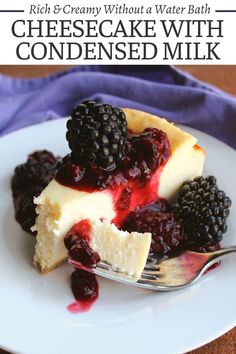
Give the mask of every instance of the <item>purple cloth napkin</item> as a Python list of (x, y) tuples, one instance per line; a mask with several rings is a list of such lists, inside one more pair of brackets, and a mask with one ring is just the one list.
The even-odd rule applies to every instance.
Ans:
[(206, 132), (215, 137), (236, 148), (236, 98), (209, 85), (205, 84), (170, 66), (80, 66), (66, 72), (43, 78), (31, 79), (16, 79), (0, 74), (0, 136), (10, 132), (29, 125), (70, 115), (72, 108), (84, 100), (92, 98), (100, 102), (105, 102), (122, 107), (128, 107), (143, 110), (166, 118), (172, 121), (190, 126)]

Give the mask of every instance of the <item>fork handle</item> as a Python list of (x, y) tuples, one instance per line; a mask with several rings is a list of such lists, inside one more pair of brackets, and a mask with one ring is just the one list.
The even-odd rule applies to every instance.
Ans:
[(209, 252), (208, 255), (209, 255), (211, 259), (216, 259), (221, 257), (222, 256), (233, 253), (236, 253), (236, 246), (228, 246), (230, 247), (225, 247), (219, 250), (213, 252)]

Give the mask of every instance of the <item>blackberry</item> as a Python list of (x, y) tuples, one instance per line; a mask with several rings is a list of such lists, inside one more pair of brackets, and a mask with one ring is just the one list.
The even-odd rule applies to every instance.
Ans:
[(127, 135), (127, 124), (125, 114), (121, 109), (112, 106), (108, 104), (100, 104), (93, 101), (86, 101), (73, 109), (71, 118), (67, 122), (67, 129), (66, 138), (72, 152), (71, 155), (73, 162), (78, 164), (87, 165), (91, 162), (95, 162), (100, 167), (106, 169), (113, 169), (116, 167), (116, 163), (123, 158), (124, 154), (125, 143)]
[(35, 206), (33, 202), (33, 197), (38, 196), (41, 192), (54, 177), (56, 172), (56, 163), (58, 159), (50, 152), (46, 150), (37, 151), (29, 155), (26, 163), (16, 166), (11, 182), (11, 186), (15, 212), (15, 218), (20, 224), (23, 230), (27, 232), (32, 233), (30, 229), (34, 225), (36, 217)]
[(168, 212), (162, 212), (158, 209), (158, 205), (151, 204), (151, 205), (132, 211), (127, 217), (123, 224), (121, 228), (130, 232), (134, 231), (143, 233), (148, 232), (152, 233), (152, 240), (149, 255), (159, 256), (168, 255), (175, 252), (180, 246), (184, 238), (183, 231), (182, 227), (176, 215), (170, 211)]
[(178, 200), (177, 211), (183, 223), (185, 232), (185, 236), (191, 247), (201, 247), (205, 245), (213, 245), (219, 243), (222, 239), (223, 235), (227, 230), (226, 220), (229, 214), (229, 209), (231, 205), (231, 200), (225, 193), (218, 188), (216, 178), (213, 176), (209, 176), (205, 178), (199, 176), (192, 181), (185, 181), (180, 191)]

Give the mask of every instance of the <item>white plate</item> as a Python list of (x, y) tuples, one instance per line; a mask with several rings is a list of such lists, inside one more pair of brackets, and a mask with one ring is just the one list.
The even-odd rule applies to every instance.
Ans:
[[(10, 351), (27, 354), (78, 353), (114, 354), (129, 353), (141, 354), (149, 352), (165, 354), (183, 353), (207, 343), (231, 329), (236, 323), (236, 281), (236, 258), (226, 259), (221, 266), (202, 278), (196, 285), (184, 290), (168, 293), (155, 293), (122, 285), (108, 280), (100, 279), (100, 297), (89, 312), (81, 314), (70, 314), (65, 307), (73, 301), (69, 283), (72, 267), (66, 264), (47, 275), (42, 276), (32, 266), (34, 239), (29, 235), (23, 233), (14, 219), (10, 188), (10, 178), (16, 165), (25, 161), (27, 154), (36, 149), (47, 148), (58, 154), (65, 154), (68, 150), (65, 139), (65, 120), (57, 120), (21, 130), (0, 139), (0, 313), (0, 346)], [(229, 194), (233, 201), (229, 227), (223, 244), (236, 244), (236, 201), (235, 179), (236, 175), (236, 151), (213, 138), (196, 130), (185, 128), (199, 138), (199, 142), (207, 151), (205, 174), (213, 174), (218, 177), (219, 185)]]

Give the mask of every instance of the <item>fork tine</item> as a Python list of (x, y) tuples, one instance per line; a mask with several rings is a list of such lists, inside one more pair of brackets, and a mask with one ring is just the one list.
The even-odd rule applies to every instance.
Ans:
[(156, 265), (152, 266), (145, 266), (144, 270), (145, 272), (148, 271), (156, 271), (160, 270), (160, 265)]
[(160, 276), (162, 273), (160, 268), (156, 270), (149, 270), (143, 269), (145, 270), (141, 273), (144, 275), (148, 275), (151, 276), (153, 275)]
[(141, 275), (141, 279), (148, 280), (152, 280), (152, 281), (157, 279), (157, 275), (154, 275), (142, 273)]

